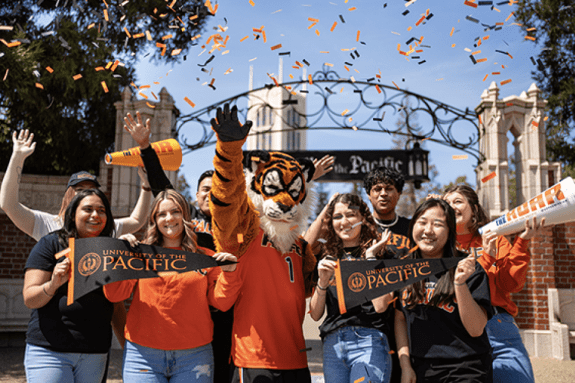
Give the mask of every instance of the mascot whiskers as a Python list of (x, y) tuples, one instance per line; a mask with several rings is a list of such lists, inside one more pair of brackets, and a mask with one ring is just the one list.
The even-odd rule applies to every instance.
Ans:
[(244, 175), (242, 148), (252, 123), (248, 121), (243, 125), (237, 120), (237, 107), (233, 107), (231, 111), (226, 103), (223, 111), (218, 107), (217, 119), (212, 119), (212, 126), (218, 137), (214, 162), (214, 174), (210, 199), (210, 210), (212, 214), (212, 228), (217, 251), (228, 252), (237, 256), (239, 264), (235, 273), (225, 273), (222, 292), (234, 305), (234, 322), (231, 359), (239, 369), (283, 370), (301, 370), (304, 375), (309, 373), (302, 328), (305, 311), (305, 298), (311, 294), (312, 278), (316, 262), (309, 246), (299, 234), (305, 229), (313, 200), (309, 185), (315, 170), (312, 162), (307, 160), (298, 162), (290, 156), (279, 152), (252, 151), (247, 159), (247, 167)]

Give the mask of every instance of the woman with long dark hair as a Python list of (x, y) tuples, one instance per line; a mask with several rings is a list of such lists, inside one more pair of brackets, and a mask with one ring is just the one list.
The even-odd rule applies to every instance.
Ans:
[(327, 383), (354, 383), (363, 377), (372, 382), (389, 382), (391, 374), (391, 360), (387, 334), (389, 330), (383, 315), (394, 295), (388, 294), (353, 308), (344, 314), (340, 314), (335, 283), (333, 278), (337, 260), (348, 261), (380, 257), (390, 233), (385, 233), (380, 241), (374, 220), (366, 203), (359, 197), (353, 194), (341, 194), (332, 199), (325, 212), (325, 220), (327, 226), (322, 247), (322, 258), (318, 265), (318, 283), (310, 303), (310, 313), (313, 320), (319, 321), (327, 307), (327, 315), (320, 328), (320, 333), (323, 343), (323, 362), (324, 376)]
[[(222, 270), (229, 273), (235, 270), (236, 264), (177, 274), (163, 275), (157, 278), (137, 280), (128, 280), (109, 284), (104, 287), (105, 294), (113, 302), (124, 301), (134, 294), (127, 318), (125, 333), (126, 342), (124, 350), (123, 382), (200, 382), (211, 383), (213, 378), (213, 357), (211, 344), (213, 333), (213, 325), (210, 315), (209, 305), (225, 311), (228, 308), (221, 305), (215, 295), (215, 287)], [(184, 197), (173, 189), (166, 189), (158, 194), (153, 203), (146, 234), (142, 243), (209, 255), (214, 253), (210, 250), (198, 247), (190, 218), (190, 209)], [(229, 260), (236, 261), (236, 257), (227, 253), (217, 253), (212, 256), (219, 261)], [(138, 243), (134, 236), (129, 235), (124, 237), (135, 247)]]
[(26, 263), (23, 295), (26, 306), (32, 309), (31, 319), (28, 325), (24, 365), (28, 382), (100, 382), (105, 372), (107, 354), (111, 345), (113, 304), (105, 297), (101, 287), (80, 298), (71, 305), (67, 305), (67, 285), (70, 273), (70, 262), (66, 257), (56, 260), (55, 255), (68, 247), (68, 238), (85, 238), (101, 236), (111, 236), (114, 228), (114, 223), (109, 203), (104, 194), (96, 189), (87, 189), (77, 193), (66, 209), (63, 228), (42, 238), (32, 250)]
[(528, 249), (529, 240), (538, 234), (538, 229), (544, 226), (544, 220), (538, 226), (535, 221), (526, 221), (525, 230), (520, 233), (511, 244), (505, 236), (497, 236), (488, 232), (482, 237), (479, 233), (479, 228), (488, 223), (488, 218), (480, 204), (478, 196), (472, 188), (466, 185), (455, 185), (445, 191), (443, 199), (449, 203), (455, 211), (457, 226), (457, 242), (461, 250), (468, 253), (476, 251), (479, 256), (478, 261), (484, 268), (489, 278), (491, 300), (495, 314), (487, 323), (486, 330), (493, 352), (493, 370), (494, 382), (529, 383), (535, 382), (530, 359), (514, 320), (518, 312), (517, 305), (511, 300), (511, 294), (519, 292), (523, 289), (530, 260)]
[[(484, 328), (492, 313), (490, 301), (488, 278), (480, 264), (476, 262), (473, 256), (469, 256), (459, 261), (456, 267), (412, 284), (402, 291), (400, 300), (401, 310), (396, 310), (396, 338), (402, 373), (402, 382), (492, 382), (491, 357), (491, 349)], [(435, 259), (456, 257), (460, 255), (456, 249), (456, 227), (454, 210), (444, 201), (439, 199), (428, 199), (417, 208), (410, 223), (409, 236), (415, 247), (407, 258), (414, 259)]]

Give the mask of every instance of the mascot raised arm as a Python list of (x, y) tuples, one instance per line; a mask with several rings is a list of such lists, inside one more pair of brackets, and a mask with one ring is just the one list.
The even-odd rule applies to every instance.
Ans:
[(217, 137), (210, 205), (213, 233), (217, 250), (232, 253), (238, 257), (239, 263), (236, 272), (227, 274), (218, 292), (228, 298), (230, 307), (234, 303), (234, 322), (231, 357), (236, 367), (234, 381), (253, 381), (259, 377), (286, 373), (284, 381), (305, 382), (310, 381), (302, 325), (305, 312), (305, 298), (311, 294), (312, 277), (316, 262), (309, 246), (299, 234), (304, 230), (312, 201), (308, 184), (315, 172), (312, 161), (298, 161), (284, 153), (259, 151), (250, 153), (244, 175), (242, 147), (252, 124), (250, 120), (242, 125), (237, 119), (237, 107), (230, 108), (226, 103), (223, 110), (218, 108), (216, 117), (211, 122)]

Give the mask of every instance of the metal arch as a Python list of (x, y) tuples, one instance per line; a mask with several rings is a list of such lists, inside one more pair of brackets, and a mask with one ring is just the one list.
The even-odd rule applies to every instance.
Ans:
[[(412, 92), (374, 82), (375, 78), (364, 81), (356, 81), (342, 78), (334, 71), (325, 66), (322, 71), (315, 72), (310, 80), (304, 79), (280, 84), (290, 92), (305, 92), (304, 85), (308, 88), (306, 105), (307, 111), (305, 115), (298, 113), (297, 124), (282, 118), (287, 129), (272, 132), (290, 131), (295, 129), (320, 130), (349, 129), (403, 135), (416, 140), (428, 140), (458, 149), (476, 158), (478, 164), (482, 163), (486, 157), (478, 150), (478, 141), (482, 133), (479, 128), (475, 111), (463, 110)], [(238, 113), (246, 120), (249, 110), (270, 108), (275, 118), (288, 115), (277, 111), (290, 107), (289, 101), (293, 96), (287, 92), (288, 99), (283, 102), (281, 107), (274, 107), (255, 93), (267, 89), (268, 93), (276, 86), (267, 84), (266, 86), (234, 96), (187, 115), (181, 115), (178, 120), (176, 131), (183, 142), (184, 154), (203, 147), (215, 144), (216, 140), (210, 122), (217, 108), (227, 103), (238, 106)], [(345, 102), (347, 114), (340, 110), (334, 110), (335, 97), (346, 87), (352, 89), (354, 97), (347, 96)], [(384, 117), (388, 111), (394, 114), (401, 113), (405, 123), (405, 128), (399, 126), (389, 127)], [(415, 118), (423, 115), (430, 117), (433, 126), (418, 126)], [(190, 140), (187, 133), (184, 137), (184, 128), (192, 134), (201, 137)], [(459, 136), (468, 136), (460, 140), (454, 135), (456, 128)], [(255, 135), (270, 132), (271, 130), (249, 133)], [(325, 126), (326, 118), (334, 126)], [(469, 123), (470, 128), (461, 127)]]

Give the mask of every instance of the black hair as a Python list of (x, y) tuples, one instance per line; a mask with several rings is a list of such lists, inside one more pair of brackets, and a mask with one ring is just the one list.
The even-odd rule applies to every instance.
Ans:
[[(416, 244), (413, 237), (413, 229), (419, 217), (432, 207), (440, 207), (444, 212), (448, 229), (448, 238), (443, 250), (443, 254), (442, 258), (446, 258), (458, 256), (456, 248), (456, 225), (455, 212), (447, 202), (443, 200), (433, 198), (425, 201), (418, 206), (411, 220), (408, 232), (408, 236), (412, 244)], [(429, 299), (429, 305), (438, 306), (445, 303), (453, 303), (455, 295), (455, 291), (453, 285), (454, 267), (442, 275), (437, 282), (433, 296)], [(406, 288), (407, 297), (406, 302), (408, 307), (413, 307), (419, 302), (424, 301), (425, 295), (425, 282), (422, 280), (411, 285)], [(411, 259), (421, 259), (422, 256), (418, 248), (409, 254), (406, 258)]]
[(197, 191), (199, 191), (199, 188), (201, 183), (205, 178), (209, 178), (213, 177), (214, 173), (214, 170), (207, 170), (200, 175), (197, 186)]
[(60, 243), (67, 247), (68, 245), (68, 238), (71, 237), (78, 238), (78, 234), (75, 222), (76, 211), (81, 201), (85, 198), (91, 195), (94, 195), (100, 198), (104, 206), (107, 219), (104, 228), (98, 236), (112, 236), (115, 226), (110, 204), (104, 193), (98, 189), (86, 189), (77, 193), (68, 206), (64, 215), (64, 223), (62, 228), (57, 231)]
[(395, 185), (394, 186), (400, 194), (403, 189), (405, 181), (403, 175), (395, 169), (388, 167), (382, 166), (372, 170), (365, 176), (363, 181), (365, 190), (368, 195), (370, 194), (372, 187), (380, 183), (389, 184)]

